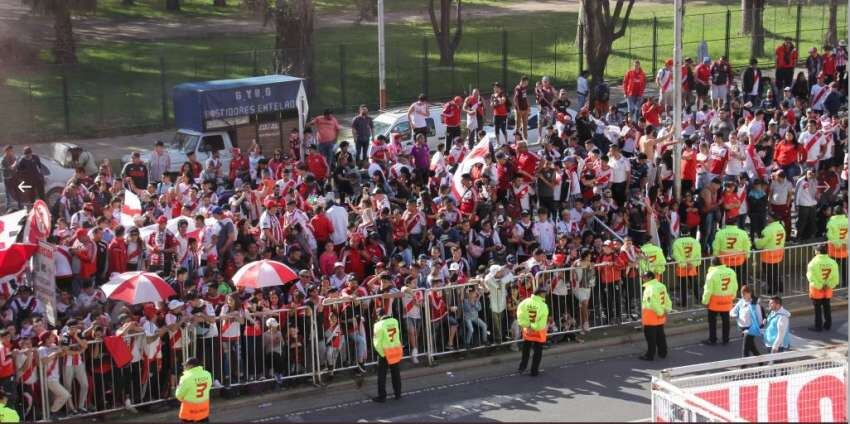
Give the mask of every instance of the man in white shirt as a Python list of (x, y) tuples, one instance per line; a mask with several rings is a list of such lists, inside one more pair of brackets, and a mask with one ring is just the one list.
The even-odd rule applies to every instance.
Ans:
[(532, 231), (537, 240), (541, 249), (548, 254), (554, 253), (556, 239), (555, 234), (555, 226), (551, 220), (549, 219), (548, 212), (545, 208), (538, 208), (538, 221), (534, 223)]
[(610, 147), (608, 166), (612, 169), (611, 186), (612, 195), (618, 206), (622, 207), (625, 203), (629, 186), (631, 171), (631, 165), (629, 160), (623, 156), (619, 146), (615, 144)]
[(817, 226), (817, 214), (818, 184), (814, 169), (809, 168), (806, 172), (805, 176), (797, 181), (795, 189), (795, 203), (798, 211), (797, 230), (797, 241), (804, 241), (814, 237)]
[(732, 132), (729, 137), (729, 141), (726, 146), (728, 150), (728, 158), (724, 172), (727, 177), (734, 177), (736, 178), (744, 172), (744, 162), (746, 159), (745, 147), (739, 140), (740, 137), (746, 137), (746, 134)]
[(327, 207), (326, 214), (333, 227), (333, 231), (330, 236), (330, 239), (335, 246), (338, 247), (345, 243), (348, 238), (348, 213), (345, 208), (337, 204), (334, 201), (330, 200), (326, 202)]
[(829, 89), (825, 82), (825, 77), (822, 73), (817, 76), (817, 80), (816, 84), (812, 85), (810, 90), (811, 108), (815, 111), (819, 113), (823, 113), (823, 103), (827, 96)]
[(806, 165), (811, 168), (817, 168), (819, 161), (824, 157), (823, 147), (825, 144), (825, 138), (821, 131), (818, 131), (818, 124), (817, 120), (811, 119), (807, 121), (807, 131), (801, 133), (798, 138), (798, 144), (803, 148), (806, 159)]

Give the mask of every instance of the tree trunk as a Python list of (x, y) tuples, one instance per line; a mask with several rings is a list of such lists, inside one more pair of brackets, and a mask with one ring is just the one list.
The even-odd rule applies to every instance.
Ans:
[(764, 55), (764, 47), (765, 29), (763, 24), (764, 4), (764, 0), (752, 0), (752, 12), (751, 16), (752, 22), (751, 31), (752, 29), (751, 46), (751, 56), (756, 58)]
[(227, 6), (226, 1), (227, 0), (214, 0), (213, 5), (216, 7), (225, 7)]
[(358, 24), (365, 21), (370, 22), (375, 20), (377, 16), (377, 0), (356, 0), (358, 11), (358, 17), (356, 21), (357, 25)]
[(313, 38), (314, 12), (312, 0), (278, 0), (274, 12), (276, 31), (275, 45), (278, 52), (277, 72), (285, 74), (292, 74), (306, 79), (306, 86), (308, 93), (312, 93), (314, 65)]
[(462, 35), (463, 26), (461, 6), (461, 0), (457, 0), (456, 11), (456, 16), (457, 20), (455, 30), (453, 34), (451, 32), (451, 6), (452, 0), (440, 0), (440, 16), (438, 21), (434, 4), (434, 0), (430, 0), (429, 5), (429, 15), (432, 26), (440, 53), (440, 66), (451, 66), (454, 62), (454, 55), (459, 45)]
[(179, 11), (181, 8), (180, 4), (180, 0), (166, 0), (165, 6), (167, 11)]
[(742, 21), (741, 22), (741, 34), (748, 34), (752, 33), (753, 16), (754, 0), (741, 0)]
[(75, 64), (77, 61), (71, 16), (71, 11), (66, 2), (62, 1), (57, 1), (55, 8), (52, 12), (54, 17), (54, 30), (55, 34), (54, 51), (55, 62), (61, 64)]
[[(588, 25), (584, 26), (584, 53), (587, 64), (587, 70), (590, 74), (589, 89), (589, 105), (595, 102), (596, 86), (604, 80), (606, 65), (611, 52), (611, 47), (614, 41), (624, 36), (635, 0), (617, 0), (614, 7), (610, 7), (610, 0), (593, 0), (591, 1), (581, 1), (584, 12), (585, 21)], [(625, 5), (625, 12), (622, 11)]]
[(837, 23), (838, 7), (838, 0), (830, 0), (829, 6), (828, 29), (824, 39), (825, 43), (833, 47), (837, 45), (838, 39)]

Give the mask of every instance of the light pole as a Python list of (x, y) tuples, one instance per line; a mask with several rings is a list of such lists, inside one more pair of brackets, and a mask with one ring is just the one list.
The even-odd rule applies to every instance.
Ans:
[(681, 198), (681, 186), (682, 128), (682, 74), (681, 70), (682, 64), (682, 31), (683, 9), (683, 0), (674, 0), (674, 36), (673, 59), (674, 96), (673, 119), (673, 139), (676, 143), (673, 146), (674, 158), (673, 162), (674, 184), (674, 195), (677, 200)]
[(377, 0), (378, 28), (378, 53), (379, 97), (379, 109), (384, 110), (387, 106), (386, 86), (385, 79), (386, 75), (385, 64), (385, 39), (384, 16), (384, 0)]

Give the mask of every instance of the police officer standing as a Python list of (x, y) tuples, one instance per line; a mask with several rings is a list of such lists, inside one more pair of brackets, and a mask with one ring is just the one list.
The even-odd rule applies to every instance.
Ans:
[(702, 343), (714, 346), (717, 342), (717, 317), (721, 317), (722, 327), (722, 345), (728, 344), (730, 337), (730, 319), (729, 312), (733, 307), (734, 300), (738, 291), (738, 281), (736, 272), (730, 267), (724, 264), (720, 258), (720, 264), (709, 268), (705, 278), (702, 303), (707, 306), (709, 330), (709, 338)]
[(184, 422), (208, 422), (210, 410), (209, 396), (213, 381), (211, 374), (202, 367), (196, 358), (190, 358), (184, 364), (184, 369), (175, 392), (175, 397), (181, 404), (178, 417)]
[(806, 276), (809, 283), (809, 295), (812, 300), (814, 308), (814, 326), (810, 330), (818, 332), (831, 329), (831, 303), (832, 292), (839, 284), (839, 267), (837, 262), (828, 255), (828, 247), (824, 244), (818, 247), (818, 254), (814, 256), (808, 264)]
[(546, 287), (541, 285), (537, 287), (534, 294), (528, 298), (524, 299), (518, 306), (517, 315), (517, 321), (519, 326), (522, 330), (523, 341), (522, 352), (522, 358), (518, 370), (521, 375), (524, 372), (528, 363), (530, 349), (534, 349), (532, 358), (530, 375), (535, 376), (539, 375), (539, 367), (542, 357), (542, 350), (547, 338), (547, 330), (549, 311), (544, 297), (548, 291)]
[(647, 343), (647, 352), (643, 355), (639, 357), (640, 360), (653, 361), (657, 350), (658, 356), (663, 359), (667, 357), (667, 344), (664, 329), (668, 313), (672, 311), (672, 304), (665, 286), (655, 278), (655, 275), (651, 270), (643, 273), (642, 320), (645, 338)]
[(16, 423), (20, 422), (20, 418), (18, 413), (15, 409), (11, 408), (6, 405), (8, 398), (8, 394), (4, 391), (0, 389), (0, 423)]
[(401, 333), (398, 321), (389, 314), (384, 314), (383, 310), (379, 309), (376, 314), (381, 317), (373, 326), (373, 346), (379, 357), (377, 368), (377, 376), (378, 396), (371, 399), (375, 402), (382, 403), (386, 401), (386, 376), (388, 367), (390, 371), (395, 400), (401, 399), (401, 380), (399, 364), (403, 355), (403, 351), (400, 339)]

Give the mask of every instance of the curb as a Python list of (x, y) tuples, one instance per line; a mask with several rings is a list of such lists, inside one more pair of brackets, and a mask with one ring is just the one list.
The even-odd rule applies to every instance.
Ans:
[[(309, 384), (282, 391), (224, 399), (224, 408), (237, 408), (260, 401), (272, 402), (277, 399), (293, 400), (318, 393), (327, 395), (344, 390), (358, 390), (359, 386), (354, 379), (345, 378), (322, 385)], [(403, 370), (405, 378), (420, 378), (465, 369), (501, 364), (507, 359), (515, 360), (518, 352), (504, 351), (486, 351), (485, 355), (460, 360), (436, 362), (430, 366), (426, 364), (412, 368)], [(548, 355), (561, 355), (570, 353), (635, 343), (642, 343), (644, 339), (641, 331), (630, 331), (626, 334), (610, 336), (582, 343), (557, 344), (546, 350)], [(107, 420), (124, 418), (134, 422), (136, 416), (139, 422), (148, 422), (168, 420), (163, 416), (172, 417), (175, 412), (161, 413), (145, 413), (133, 415), (123, 411), (119, 411), (101, 416)], [(705, 330), (706, 322), (676, 325), (664, 329), (668, 338)], [(796, 306), (788, 311), (794, 316), (807, 316), (813, 314), (813, 308), (809, 306)], [(848, 301), (833, 298), (833, 311), (847, 307)], [(639, 329), (631, 324), (623, 328)], [(218, 394), (215, 399), (223, 399)]]

